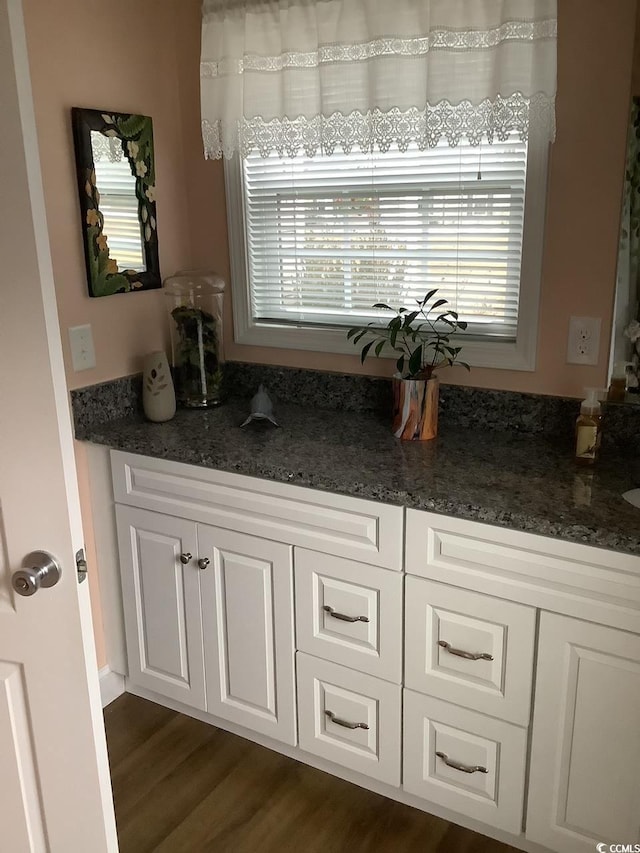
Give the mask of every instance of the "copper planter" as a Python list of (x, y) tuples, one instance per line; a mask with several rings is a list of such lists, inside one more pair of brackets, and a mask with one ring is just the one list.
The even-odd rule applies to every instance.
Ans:
[(431, 440), (437, 436), (439, 394), (439, 381), (437, 377), (426, 380), (402, 379), (395, 376), (392, 381), (393, 385), (393, 418), (392, 429), (395, 437), (405, 440)]

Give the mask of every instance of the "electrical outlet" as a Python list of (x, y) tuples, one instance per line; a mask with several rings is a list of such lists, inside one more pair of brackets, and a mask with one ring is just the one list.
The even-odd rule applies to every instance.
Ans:
[(96, 364), (94, 345), (92, 335), (91, 326), (88, 324), (70, 328), (68, 330), (73, 368), (76, 372), (94, 368)]
[(592, 365), (597, 365), (599, 356), (601, 324), (601, 318), (577, 317), (571, 316), (569, 326), (567, 356), (566, 361), (571, 364)]

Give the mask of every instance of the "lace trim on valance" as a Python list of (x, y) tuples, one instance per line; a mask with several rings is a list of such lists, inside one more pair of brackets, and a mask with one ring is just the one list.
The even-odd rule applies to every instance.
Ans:
[(557, 19), (537, 21), (509, 21), (489, 30), (479, 31), (443, 29), (430, 32), (427, 36), (411, 38), (387, 37), (360, 44), (332, 44), (319, 46), (318, 50), (310, 52), (288, 52), (275, 56), (246, 55), (241, 59), (224, 58), (218, 61), (203, 61), (200, 66), (201, 78), (213, 78), (247, 72), (276, 72), (288, 68), (308, 68), (330, 63), (362, 61), (387, 56), (419, 57), (433, 50), (449, 50), (462, 51), (493, 48), (507, 41), (534, 41), (557, 37)]
[(464, 137), (474, 147), (484, 141), (491, 143), (495, 138), (504, 142), (512, 132), (517, 131), (523, 139), (528, 138), (531, 126), (551, 140), (555, 137), (555, 99), (542, 94), (529, 98), (517, 93), (509, 97), (483, 101), (477, 105), (464, 101), (455, 105), (444, 101), (424, 109), (353, 112), (347, 115), (335, 113), (327, 117), (323, 116), (274, 119), (266, 121), (262, 118), (242, 119), (235, 127), (223, 127), (221, 122), (202, 121), (205, 156), (210, 159), (231, 158), (237, 150), (243, 158), (256, 151), (264, 158), (275, 151), (279, 156), (296, 157), (301, 150), (309, 158), (321, 152), (330, 156), (337, 148), (348, 154), (352, 149), (388, 151), (394, 144), (403, 152), (414, 143), (420, 151), (435, 146), (445, 137), (450, 146), (457, 146)]
[(112, 163), (121, 161), (124, 156), (121, 139), (116, 136), (107, 136), (95, 131), (91, 133), (91, 145), (94, 163), (104, 159)]

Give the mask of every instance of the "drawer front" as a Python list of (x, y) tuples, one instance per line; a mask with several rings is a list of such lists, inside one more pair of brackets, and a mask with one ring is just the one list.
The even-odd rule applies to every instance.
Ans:
[(117, 451), (110, 451), (115, 502), (161, 512), (285, 543), (314, 549), (398, 571), (402, 571), (403, 537), (403, 508), (376, 502), (324, 493), (313, 490), (210, 469)]
[(526, 762), (527, 730), (405, 689), (404, 694), (404, 790), (471, 818), (515, 834), (522, 832), (523, 805)]
[(405, 682), (407, 687), (522, 725), (529, 725), (535, 637), (535, 610), (529, 607), (415, 577), (407, 577), (405, 582), (406, 596), (405, 617), (406, 621)]
[(303, 750), (388, 784), (400, 786), (401, 687), (364, 674), (297, 652), (299, 745)]
[(403, 578), (401, 574), (312, 551), (296, 548), (294, 552), (296, 588), (296, 628), (298, 649), (305, 652), (399, 684), (402, 676), (402, 596)]
[(540, 608), (640, 633), (640, 557), (562, 540), (417, 510), (406, 510), (406, 572)]

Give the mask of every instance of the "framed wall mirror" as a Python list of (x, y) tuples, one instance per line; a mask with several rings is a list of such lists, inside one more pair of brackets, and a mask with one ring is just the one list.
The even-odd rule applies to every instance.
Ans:
[(155, 172), (152, 119), (147, 116), (90, 109), (72, 108), (72, 120), (84, 247), (89, 294), (94, 297), (161, 287), (158, 253), (158, 242), (155, 191)]

